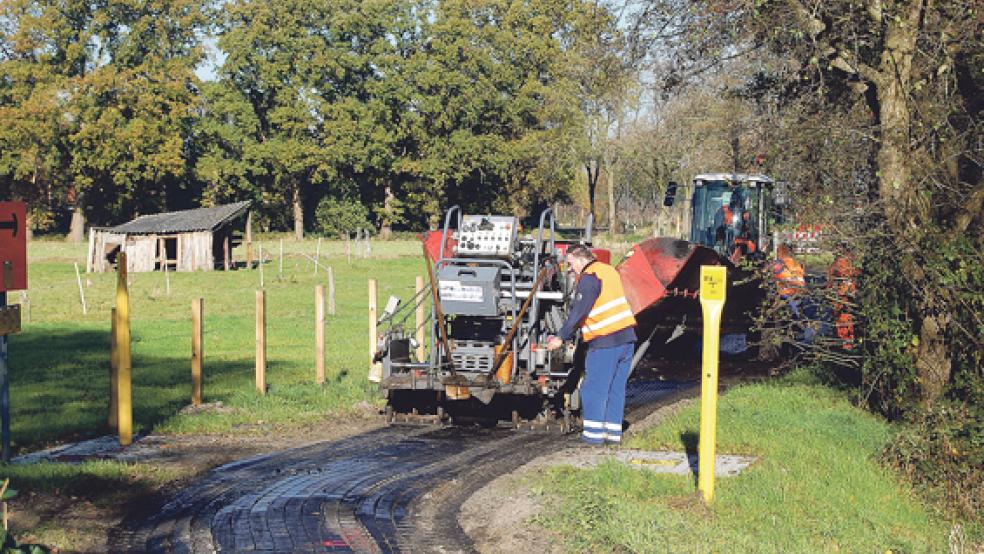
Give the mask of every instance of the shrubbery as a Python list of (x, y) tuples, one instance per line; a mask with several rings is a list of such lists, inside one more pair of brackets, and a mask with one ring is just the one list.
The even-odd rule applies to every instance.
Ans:
[(347, 236), (361, 229), (371, 229), (368, 210), (359, 200), (349, 199), (340, 200), (332, 197), (325, 197), (318, 205), (316, 212), (316, 218), (319, 229), (327, 236)]
[[(872, 410), (907, 423), (897, 440), (886, 452), (886, 458), (907, 475), (914, 484), (930, 498), (941, 501), (959, 515), (980, 520), (984, 507), (984, 384), (982, 369), (981, 316), (984, 311), (984, 266), (981, 262), (981, 250), (969, 238), (932, 235), (925, 238), (919, 248), (903, 253), (896, 242), (885, 239), (868, 249), (861, 286), (862, 296), (864, 347), (861, 398)], [(917, 302), (924, 302), (930, 293), (937, 308), (949, 318), (944, 338), (952, 364), (943, 397), (927, 404), (915, 359), (919, 345), (916, 314)], [(898, 270), (902, 256), (912, 256), (923, 271), (924, 281), (914, 286)]]

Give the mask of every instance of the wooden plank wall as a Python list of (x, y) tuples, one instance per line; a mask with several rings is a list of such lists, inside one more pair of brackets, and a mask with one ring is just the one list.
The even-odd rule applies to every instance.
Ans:
[[(217, 248), (213, 247), (214, 240), (211, 231), (190, 232), (173, 235), (128, 235), (97, 230), (90, 237), (90, 244), (87, 263), (91, 264), (91, 272), (106, 272), (116, 270), (106, 259), (106, 253), (115, 246), (124, 245), (128, 260), (128, 270), (132, 272), (144, 272), (157, 270), (157, 263), (163, 254), (158, 250), (163, 238), (177, 238), (176, 271), (213, 270), (217, 263), (221, 264), (223, 252), (221, 242)], [(216, 251), (220, 257), (215, 259)]]
[(114, 270), (113, 266), (106, 260), (106, 254), (115, 246), (121, 245), (126, 237), (122, 234), (105, 231), (97, 230), (93, 235), (90, 241), (90, 249), (89, 256), (93, 272), (105, 272)]
[(178, 259), (177, 266), (179, 271), (211, 270), (213, 265), (212, 233), (207, 231), (201, 232), (182, 233), (178, 235)]
[(126, 238), (127, 268), (129, 272), (146, 272), (155, 270), (157, 247), (157, 235), (131, 235)]

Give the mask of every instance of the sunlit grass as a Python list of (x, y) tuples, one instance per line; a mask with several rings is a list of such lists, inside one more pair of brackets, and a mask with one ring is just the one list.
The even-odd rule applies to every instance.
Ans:
[[(877, 462), (877, 456), (892, 435), (890, 425), (854, 407), (840, 394), (815, 385), (786, 383), (740, 386), (721, 396), (718, 415), (718, 453), (758, 455), (759, 461), (739, 476), (717, 479), (714, 504), (707, 509), (695, 494), (694, 476), (671, 476), (636, 470), (613, 462), (591, 470), (555, 469), (542, 491), (552, 491), (554, 511), (542, 520), (564, 535), (573, 551), (689, 552), (946, 552), (949, 526), (931, 515), (891, 471)], [(699, 404), (693, 403), (660, 425), (628, 440), (627, 447), (679, 451), (693, 447), (699, 434)]]
[[(362, 243), (351, 242), (349, 258), (344, 241), (321, 241), (321, 264), (334, 268), (337, 314), (328, 317), (326, 347), (327, 383), (323, 386), (315, 385), (314, 285), (328, 283), (324, 268), (315, 275), (313, 263), (301, 253), (314, 257), (318, 240), (284, 240), (283, 272), (279, 270), (280, 239), (266, 237), (253, 246), (258, 256), (261, 243), (265, 260), (263, 275), (267, 306), (267, 396), (259, 396), (254, 389), (255, 323), (255, 291), (260, 287), (260, 270), (246, 270), (185, 273), (132, 273), (130, 290), (133, 363), (134, 422), (137, 429), (178, 432), (222, 431), (257, 422), (303, 424), (351, 411), (364, 402), (379, 403), (377, 388), (367, 380), (369, 350), (367, 279), (377, 278), (381, 307), (390, 294), (406, 298), (413, 294), (414, 277), (424, 272), (418, 241), (372, 241), (372, 258), (365, 259)], [(36, 240), (29, 245), (29, 294), (9, 293), (9, 303), (29, 301), (30, 309), (25, 306), (23, 333), (10, 336), (12, 439), (19, 449), (32, 449), (53, 441), (104, 433), (109, 391), (110, 308), (115, 304), (116, 274), (81, 274), (89, 312), (83, 315), (73, 263), (78, 262), (83, 272), (86, 246)], [(178, 413), (190, 402), (191, 300), (204, 297), (204, 401), (221, 401), (229, 410), (192, 415)], [(241, 261), (246, 257), (243, 248), (236, 248), (233, 257)]]

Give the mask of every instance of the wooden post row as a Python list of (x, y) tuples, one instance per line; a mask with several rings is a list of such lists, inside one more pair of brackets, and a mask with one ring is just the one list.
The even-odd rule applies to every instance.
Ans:
[(315, 331), (316, 353), (316, 383), (320, 385), (325, 383), (325, 289), (324, 285), (317, 285), (315, 288)]
[(266, 391), (266, 381), (265, 377), (266, 365), (266, 329), (265, 306), (265, 294), (263, 290), (256, 290), (256, 363), (255, 367), (256, 379), (256, 389), (259, 394), (265, 395)]
[(203, 337), (204, 303), (202, 298), (192, 299), (192, 358), (191, 362), (192, 382), (192, 405), (201, 405), (203, 393), (202, 391)]
[(132, 443), (132, 401), (131, 344), (129, 308), (129, 298), (127, 284), (127, 256), (124, 251), (118, 254), (118, 277), (116, 301), (116, 336), (117, 358), (117, 420), (120, 445), (126, 446)]
[(423, 361), (425, 352), (424, 345), (424, 330), (425, 306), (423, 290), (424, 290), (424, 282), (422, 276), (417, 276), (415, 283), (415, 296), (417, 299), (417, 303), (415, 315), (415, 339), (417, 343), (416, 353), (418, 361)]

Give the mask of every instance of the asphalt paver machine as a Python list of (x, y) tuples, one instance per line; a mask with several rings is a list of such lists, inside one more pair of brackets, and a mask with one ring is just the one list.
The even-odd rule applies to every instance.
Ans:
[[(573, 411), (578, 410), (576, 388), (579, 377), (576, 344), (551, 352), (543, 348), (549, 335), (557, 334), (566, 318), (575, 284), (573, 276), (563, 268), (564, 253), (572, 241), (559, 240), (553, 210), (547, 209), (540, 216), (537, 228), (524, 235), (517, 217), (498, 215), (465, 215), (455, 206), (446, 213), (443, 229), (426, 234), (422, 239), (430, 286), (401, 307), (394, 298), (381, 319), (389, 328), (380, 336), (376, 361), (382, 364), (381, 388), (388, 399), (387, 410), (393, 418), (404, 413), (445, 417), (467, 418), (479, 412), (487, 419), (529, 420), (547, 417), (569, 422)], [(427, 347), (419, 350), (412, 315), (421, 301), (430, 305), (430, 316), (425, 324)], [(591, 243), (591, 217), (577, 242)], [(594, 249), (595, 255), (605, 261), (611, 260), (608, 250)]]

